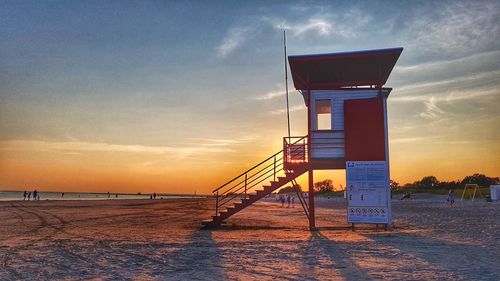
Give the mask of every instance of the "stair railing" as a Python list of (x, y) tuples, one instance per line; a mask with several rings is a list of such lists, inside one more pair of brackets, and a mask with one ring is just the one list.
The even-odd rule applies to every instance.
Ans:
[[(217, 216), (220, 209), (237, 199), (247, 198), (248, 193), (261, 186), (261, 183), (271, 178), (276, 181), (277, 176), (286, 172), (285, 168), (287, 164), (286, 162), (292, 159), (297, 159), (297, 155), (301, 153), (301, 159), (307, 159), (305, 140), (307, 139), (307, 135), (303, 137), (287, 137), (288, 141), (284, 140), (284, 149), (274, 154), (217, 188), (212, 191), (216, 198), (215, 215)], [(305, 149), (299, 150), (301, 145)]]
[(301, 137), (283, 137), (284, 157), (285, 158), (284, 165), (286, 170), (292, 170), (294, 166), (298, 166), (302, 165), (308, 161), (308, 154), (307, 136)]

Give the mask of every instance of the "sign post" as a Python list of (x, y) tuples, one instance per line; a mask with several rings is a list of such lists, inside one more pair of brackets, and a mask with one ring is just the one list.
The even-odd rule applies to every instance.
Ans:
[(388, 175), (388, 166), (386, 161), (347, 161), (346, 166), (347, 192), (347, 219), (349, 223), (385, 224), (386, 226), (391, 223), (391, 206), (390, 189)]

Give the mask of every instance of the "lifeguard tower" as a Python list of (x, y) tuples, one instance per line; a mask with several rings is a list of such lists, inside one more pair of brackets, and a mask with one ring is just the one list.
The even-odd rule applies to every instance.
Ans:
[(283, 149), (212, 191), (216, 199), (215, 214), (211, 219), (203, 223), (208, 226), (218, 226), (225, 222), (228, 218), (288, 183), (296, 184), (296, 178), (308, 172), (308, 198), (304, 198), (302, 192), (297, 191), (298, 198), (303, 207), (311, 229), (315, 228), (313, 185), (314, 170), (323, 170), (346, 169), (347, 179), (348, 223), (376, 223), (389, 224), (391, 220), (389, 178), (388, 134), (386, 101), (392, 89), (383, 87), (400, 55), (403, 48), (383, 49), (341, 53), (287, 56), (295, 88), (301, 93), (307, 106), (308, 132), (305, 136), (283, 138)]

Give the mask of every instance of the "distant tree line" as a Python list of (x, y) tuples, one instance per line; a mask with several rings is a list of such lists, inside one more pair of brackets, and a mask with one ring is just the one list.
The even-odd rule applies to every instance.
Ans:
[(458, 189), (463, 188), (467, 184), (476, 184), (483, 187), (488, 187), (491, 185), (500, 184), (500, 177), (489, 177), (482, 174), (477, 174), (477, 173), (470, 176), (465, 176), (462, 180), (452, 181), (440, 181), (434, 176), (428, 176), (424, 177), (420, 180), (412, 183), (407, 183), (401, 186), (399, 183), (392, 180), (390, 181), (391, 190), (406, 189), (419, 189), (423, 190), (430, 189)]
[[(477, 184), (482, 187), (488, 187), (491, 185), (500, 184), (500, 177), (489, 177), (482, 174), (473, 174), (473, 175), (464, 177), (463, 179), (455, 181), (440, 181), (434, 176), (428, 176), (424, 177), (420, 180), (402, 185), (393, 180), (390, 180), (390, 187), (392, 191), (404, 189), (430, 190), (431, 189), (461, 189), (467, 184)], [(326, 193), (334, 191), (333, 181), (329, 179), (328, 179), (314, 183), (314, 193)], [(290, 193), (295, 192), (294, 188), (298, 188), (301, 192), (303, 188), (299, 185), (294, 186), (287, 186), (279, 190), (277, 194)]]
[(333, 191), (333, 181), (328, 179), (318, 182), (314, 183), (314, 192), (317, 193), (322, 193), (329, 192)]

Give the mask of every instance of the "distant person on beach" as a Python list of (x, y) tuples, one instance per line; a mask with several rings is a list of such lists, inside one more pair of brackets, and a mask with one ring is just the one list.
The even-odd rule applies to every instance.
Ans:
[(411, 195), (411, 193), (410, 192), (406, 192), (400, 199), (400, 200), (409, 199), (410, 199)]
[(115, 194), (115, 197), (118, 198), (118, 194)]
[(284, 195), (282, 194), (279, 195), (279, 200), (281, 203), (282, 204), (281, 207), (284, 207), (285, 199)]
[(452, 207), (455, 201), (454, 198), (454, 190), (450, 189), (448, 193), (448, 196), (447, 201), (449, 202), (450, 206), (451, 207)]
[(110, 198), (110, 192), (106, 193), (108, 194), (108, 198)]
[(287, 207), (289, 208), (291, 204), (291, 196), (288, 194), (286, 198), (288, 206)]
[(64, 191), (61, 195), (62, 198), (64, 198)]
[(33, 191), (33, 200), (36, 200), (37, 199), (37, 195), (38, 193), (36, 189)]
[(153, 195), (153, 199), (156, 199), (156, 193), (154, 191)]
[(24, 197), (23, 201), (26, 200), (27, 195), (27, 191), (25, 189), (23, 196)]
[(31, 193), (32, 192), (28, 192), (28, 196), (27, 197), (28, 201), (30, 201)]

